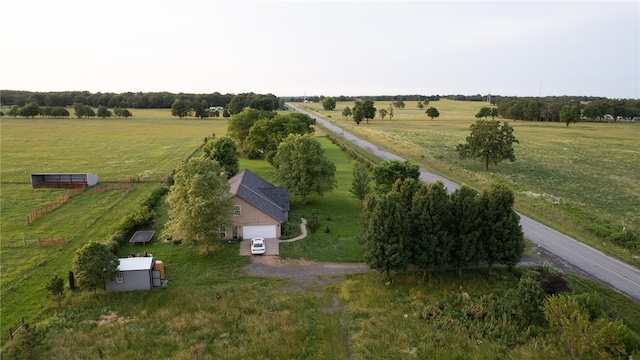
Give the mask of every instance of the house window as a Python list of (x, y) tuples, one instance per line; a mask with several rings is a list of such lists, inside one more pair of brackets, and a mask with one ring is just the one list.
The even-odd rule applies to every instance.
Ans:
[(117, 284), (123, 284), (124, 282), (124, 274), (122, 273), (118, 273), (115, 280)]
[(239, 205), (234, 205), (234, 216), (240, 216), (241, 214), (241, 206)]
[(219, 235), (221, 239), (222, 237), (222, 239), (226, 238), (226, 229), (222, 228), (219, 229)]

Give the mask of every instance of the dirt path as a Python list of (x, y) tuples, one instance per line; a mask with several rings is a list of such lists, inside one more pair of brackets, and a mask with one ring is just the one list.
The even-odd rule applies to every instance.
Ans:
[(360, 263), (356, 264), (338, 263), (323, 263), (310, 261), (303, 259), (282, 259), (277, 256), (251, 256), (251, 264), (244, 269), (251, 275), (286, 278), (293, 280), (302, 280), (306, 278), (313, 279), (324, 280), (324, 282), (336, 282), (330, 279), (336, 280), (346, 274), (366, 273), (372, 271), (366, 264)]
[[(282, 259), (277, 256), (250, 256), (251, 264), (246, 266), (245, 270), (248, 274), (260, 276), (287, 278), (303, 284), (315, 284), (319, 285), (338, 282), (342, 279), (344, 275), (373, 272), (365, 263), (327, 263), (310, 261), (305, 259)], [(542, 249), (533, 248), (530, 254), (524, 255), (517, 267), (549, 265), (562, 272), (577, 274), (583, 276), (588, 276), (588, 275), (559, 258), (550, 253), (542, 251)]]

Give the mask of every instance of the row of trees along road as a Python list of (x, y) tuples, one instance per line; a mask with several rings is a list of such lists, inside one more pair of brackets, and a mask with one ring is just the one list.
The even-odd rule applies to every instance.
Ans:
[(479, 194), (471, 188), (462, 186), (449, 196), (442, 182), (426, 184), (411, 178), (397, 181), (389, 192), (384, 194), (369, 194), (363, 204), (361, 242), (364, 246), (366, 263), (383, 274), (386, 278), (390, 278), (394, 272), (406, 270), (410, 264), (428, 270), (445, 266), (453, 266), (459, 270), (463, 267), (486, 262), (490, 269), (493, 264), (501, 264), (511, 267), (516, 265), (524, 250), (524, 239), (518, 216), (513, 210), (514, 194), (507, 188), (495, 185)]

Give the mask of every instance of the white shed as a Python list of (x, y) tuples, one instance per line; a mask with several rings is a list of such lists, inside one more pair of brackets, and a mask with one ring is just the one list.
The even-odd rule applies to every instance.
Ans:
[[(154, 272), (155, 258), (151, 257), (136, 257), (132, 258), (121, 258), (118, 268), (118, 272), (114, 280), (105, 279), (105, 290), (112, 291), (124, 291), (151, 290), (154, 286)], [(159, 280), (159, 271), (156, 270), (158, 278)]]

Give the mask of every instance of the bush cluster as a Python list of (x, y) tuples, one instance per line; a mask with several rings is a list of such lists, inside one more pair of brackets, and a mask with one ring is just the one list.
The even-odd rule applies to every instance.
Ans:
[(135, 210), (120, 221), (118, 227), (106, 242), (112, 252), (116, 252), (119, 245), (126, 243), (130, 235), (137, 229), (147, 225), (152, 221), (155, 216), (155, 211), (154, 209), (163, 196), (167, 195), (169, 188), (162, 186), (158, 186), (147, 198), (141, 202)]

